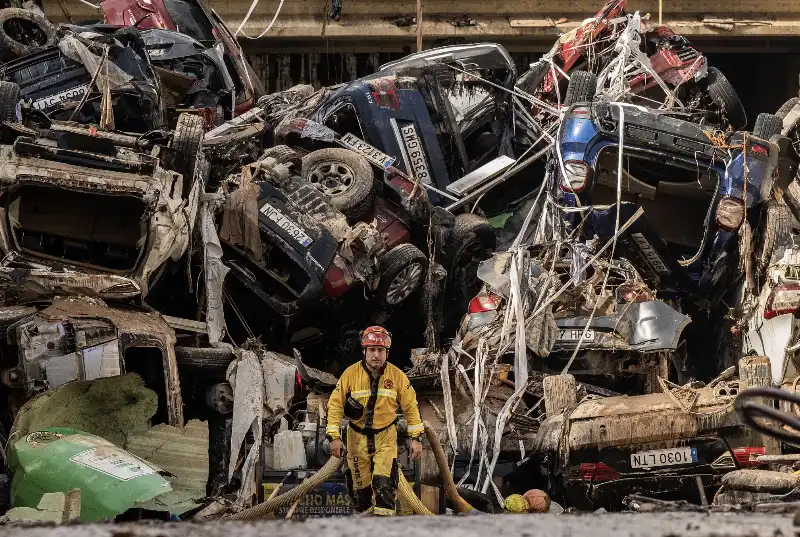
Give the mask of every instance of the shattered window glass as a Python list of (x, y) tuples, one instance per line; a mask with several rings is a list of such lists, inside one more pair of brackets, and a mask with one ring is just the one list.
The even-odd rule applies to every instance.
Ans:
[(213, 28), (204, 11), (197, 3), (180, 0), (165, 0), (164, 5), (177, 27), (179, 32), (187, 35), (205, 44), (216, 42), (213, 32)]
[(348, 133), (358, 137), (363, 140), (366, 138), (364, 134), (359, 120), (357, 111), (353, 105), (349, 103), (345, 103), (327, 116), (324, 122), (325, 126), (332, 129), (341, 135)]

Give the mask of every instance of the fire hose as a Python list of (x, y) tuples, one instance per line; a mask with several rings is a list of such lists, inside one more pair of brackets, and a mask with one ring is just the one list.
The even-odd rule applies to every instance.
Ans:
[[(785, 412), (763, 403), (757, 398), (768, 398), (786, 402), (796, 405), (800, 405), (800, 395), (794, 394), (779, 388), (771, 387), (758, 387), (747, 389), (741, 392), (734, 402), (734, 407), (744, 423), (749, 427), (767, 436), (792, 444), (800, 446), (800, 416), (792, 413)], [(765, 423), (756, 421), (756, 417), (766, 418), (774, 421), (779, 427), (771, 427)]]
[[(306, 479), (302, 483), (283, 494), (271, 498), (264, 502), (227, 517), (226, 520), (250, 520), (262, 518), (283, 506), (290, 505), (307, 493), (328, 480), (340, 467), (345, 458), (331, 456), (322, 468)], [(426, 421), (425, 426), (426, 436), (435, 456), (437, 464), (443, 478), (447, 496), (455, 504), (457, 512), (463, 512), (474, 511), (471, 505), (460, 497), (449, 469), (446, 456), (433, 428)], [(416, 495), (402, 472), (398, 472), (398, 493), (400, 497), (412, 510), (416, 515), (434, 515)]]

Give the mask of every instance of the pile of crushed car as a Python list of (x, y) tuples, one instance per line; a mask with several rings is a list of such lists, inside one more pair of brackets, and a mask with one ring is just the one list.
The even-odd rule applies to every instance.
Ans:
[[(331, 87), (298, 86), (267, 95), (231, 32), (200, 0), (104, 0), (100, 22), (54, 26), (34, 7), (0, 9), (0, 353), (3, 411), (0, 421), (0, 511), (9, 520), (209, 519), (235, 513), (295, 486), (324, 465), (331, 455), (325, 435), (326, 401), (342, 370), (361, 358), (357, 335), (367, 324), (385, 324), (398, 340), (390, 358), (405, 369), (417, 391), (422, 415), (447, 449), (459, 490), (487, 512), (502, 511), (506, 496), (540, 488), (566, 510), (642, 510), (680, 500), (703, 506), (753, 505), (797, 496), (799, 450), (746, 428), (732, 402), (747, 387), (776, 385), (794, 393), (800, 377), (795, 357), (800, 347), (800, 187), (797, 183), (800, 101), (793, 97), (774, 114), (759, 113), (751, 130), (735, 88), (687, 39), (614, 1), (566, 35), (521, 77), (505, 48), (494, 44), (447, 46), (413, 54), (360, 79)], [(277, 515), (313, 516), (352, 513), (343, 478), (338, 475)], [(427, 456), (417, 463), (400, 462), (418, 494), (438, 490), (434, 510), (446, 512), (441, 476)]]

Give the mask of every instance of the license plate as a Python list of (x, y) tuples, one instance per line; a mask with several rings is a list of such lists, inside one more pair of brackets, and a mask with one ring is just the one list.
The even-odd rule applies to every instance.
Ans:
[[(576, 341), (580, 340), (584, 330), (581, 328), (576, 329), (560, 329), (557, 341)], [(593, 342), (595, 339), (595, 331), (591, 330), (587, 330), (585, 335), (582, 341)]]
[(309, 246), (313, 241), (311, 237), (307, 234), (294, 222), (283, 214), (280, 210), (269, 203), (265, 203), (259, 211), (266, 216), (280, 228), (300, 244), (305, 247)]
[(384, 169), (388, 168), (395, 162), (395, 158), (384, 153), (357, 137), (349, 133), (345, 133), (339, 140), (342, 145), (347, 148), (356, 152), (364, 157), (372, 163)]
[(646, 261), (655, 272), (661, 275), (669, 275), (670, 271), (666, 264), (659, 254), (655, 250), (642, 233), (632, 233), (631, 236), (634, 241), (641, 251)]
[(800, 280), (800, 265), (796, 265), (788, 265), (786, 269), (785, 276), (786, 279), (795, 280)]
[(420, 181), (427, 184), (433, 183), (425, 154), (414, 123), (408, 123), (400, 127), (400, 134), (408, 156), (408, 163), (411, 169), (410, 172)]
[(631, 468), (650, 468), (691, 464), (696, 464), (698, 461), (696, 448), (684, 447), (686, 448), (678, 448), (644, 451), (631, 454)]
[(72, 88), (50, 96), (44, 97), (33, 102), (33, 107), (38, 110), (43, 110), (60, 105), (65, 102), (77, 100), (81, 99), (86, 94), (88, 86), (81, 86)]

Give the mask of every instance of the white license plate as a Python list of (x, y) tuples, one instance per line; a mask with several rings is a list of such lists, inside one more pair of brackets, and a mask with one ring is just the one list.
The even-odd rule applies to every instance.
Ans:
[(427, 184), (432, 184), (432, 178), (429, 170), (425, 153), (421, 142), (418, 136), (416, 128), (413, 122), (400, 127), (400, 133), (408, 158), (408, 163), (411, 169), (410, 172), (420, 181)]
[(283, 214), (280, 210), (269, 203), (265, 203), (259, 211), (266, 216), (301, 245), (305, 247), (309, 246), (313, 241), (311, 237), (307, 234), (294, 222)]
[(363, 156), (369, 161), (384, 169), (386, 169), (392, 165), (396, 159), (384, 153), (357, 137), (349, 133), (345, 133), (339, 140), (343, 146), (354, 151)]
[(39, 99), (33, 102), (33, 107), (38, 110), (44, 110), (61, 104), (65, 102), (77, 100), (81, 99), (86, 94), (88, 86), (79, 86), (62, 92)]
[(686, 448), (678, 448), (644, 451), (631, 454), (631, 468), (653, 468), (667, 466), (673, 466), (691, 464), (696, 464), (698, 461), (696, 448), (684, 447)]
[[(583, 328), (577, 328), (575, 329), (560, 329), (557, 341), (576, 341), (580, 340), (584, 330)], [(595, 330), (587, 330), (585, 335), (582, 341), (589, 342), (593, 342), (595, 339)]]

